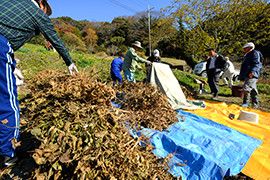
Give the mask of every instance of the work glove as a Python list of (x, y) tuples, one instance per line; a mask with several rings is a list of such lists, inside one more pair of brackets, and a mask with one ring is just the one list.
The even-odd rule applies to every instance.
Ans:
[(68, 68), (70, 75), (76, 75), (74, 74), (78, 73), (78, 71), (74, 63), (73, 63), (69, 65)]
[(142, 69), (138, 64), (137, 67), (140, 72)]
[(145, 61), (146, 65), (150, 66), (152, 63), (153, 62), (147, 60)]

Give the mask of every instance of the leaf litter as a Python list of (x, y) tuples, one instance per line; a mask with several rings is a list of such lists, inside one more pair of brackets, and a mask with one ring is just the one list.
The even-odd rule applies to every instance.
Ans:
[[(160, 90), (149, 84), (140, 82), (136, 83), (132, 83), (125, 81), (118, 85), (111, 87), (103, 83), (92, 77), (90, 73), (79, 73), (75, 76), (66, 75), (63, 71), (54, 71), (48, 70), (37, 74), (28, 84), (30, 92), (22, 103), (25, 108), (22, 118), (26, 121), (23, 131), (31, 133), (40, 143), (31, 154), (37, 165), (32, 168), (30, 172), (29, 179), (141, 179), (177, 179), (168, 172), (168, 166), (169, 156), (166, 158), (158, 158), (152, 153), (153, 147), (148, 139), (143, 136), (134, 139), (129, 133), (126, 127), (128, 122), (131, 128), (139, 127), (138, 128), (144, 127), (162, 131), (177, 121), (176, 113), (169, 105), (166, 98)], [(118, 108), (112, 107), (111, 100), (122, 105)], [(144, 146), (139, 145), (142, 141)]]

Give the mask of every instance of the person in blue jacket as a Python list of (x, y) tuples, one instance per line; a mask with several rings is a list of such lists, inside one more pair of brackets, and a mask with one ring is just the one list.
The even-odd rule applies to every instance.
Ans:
[(250, 95), (251, 95), (252, 105), (253, 108), (257, 108), (259, 103), (259, 96), (256, 83), (257, 83), (260, 73), (262, 69), (263, 56), (262, 55), (258, 50), (255, 50), (255, 46), (254, 43), (250, 42), (245, 44), (243, 48), (245, 53), (240, 72), (239, 77), (240, 80), (245, 82), (243, 86), (244, 95), (242, 107), (248, 107)]
[(119, 57), (114, 59), (111, 64), (111, 70), (110, 68), (111, 77), (113, 81), (113, 87), (116, 83), (117, 85), (117, 80), (119, 84), (122, 83), (122, 78), (123, 80), (121, 73), (123, 65), (124, 56), (122, 53)]

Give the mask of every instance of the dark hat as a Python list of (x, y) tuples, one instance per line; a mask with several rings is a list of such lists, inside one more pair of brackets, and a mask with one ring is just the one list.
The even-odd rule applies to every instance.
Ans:
[(205, 51), (211, 51), (211, 50), (215, 51), (215, 49), (214, 48), (210, 48)]
[(48, 9), (47, 10), (47, 14), (49, 17), (52, 13), (52, 10), (50, 6), (47, 1), (48, 0), (44, 0), (46, 4)]
[[(48, 0), (42, 0), (43, 1), (45, 6), (47, 7), (47, 12), (46, 13), (49, 17), (52, 13), (52, 10), (50, 6), (47, 1)], [(38, 4), (39, 6), (39, 3), (41, 0), (35, 0)]]
[(207, 59), (211, 56), (206, 55), (202, 55), (204, 56), (202, 57), (206, 59), (207, 57)]

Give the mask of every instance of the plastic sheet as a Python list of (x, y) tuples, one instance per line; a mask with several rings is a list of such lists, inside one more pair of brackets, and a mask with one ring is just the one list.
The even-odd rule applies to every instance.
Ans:
[[(234, 104), (230, 105), (222, 102), (206, 101), (207, 108), (203, 110), (199, 110), (189, 111), (190, 112), (197, 115), (208, 118), (214, 121), (222, 124), (232, 128), (245, 134), (261, 140), (263, 141), (262, 145), (258, 148), (255, 151), (250, 158), (246, 165), (243, 169), (242, 172), (251, 178), (263, 180), (270, 179), (270, 113), (252, 109), (244, 108)], [(259, 124), (256, 124), (248, 122), (237, 120), (241, 110), (257, 113), (259, 116)], [(229, 113), (236, 114), (235, 119), (231, 120), (229, 117)], [(246, 146), (249, 147), (248, 143)]]
[(172, 155), (169, 162), (170, 168), (169, 172), (175, 176), (180, 177), (181, 175), (183, 179), (222, 179), (226, 174), (231, 175), (235, 175), (241, 172), (254, 150), (263, 142), (259, 140), (246, 135), (228, 127), (205, 118), (186, 112), (179, 110), (178, 119), (180, 120), (162, 132), (151, 129), (143, 129), (138, 133), (142, 133), (148, 137), (155, 148), (153, 151), (157, 156), (165, 158), (168, 155)]

